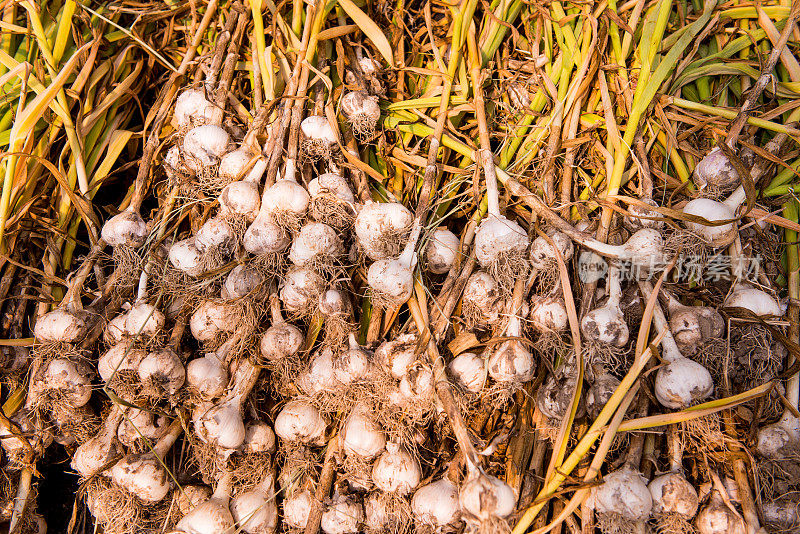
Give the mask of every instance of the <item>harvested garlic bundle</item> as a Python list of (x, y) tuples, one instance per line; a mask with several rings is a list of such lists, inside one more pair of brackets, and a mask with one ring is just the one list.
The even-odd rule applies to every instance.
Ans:
[(703, 306), (686, 306), (682, 304), (669, 292), (663, 291), (668, 300), (669, 326), (676, 343), (681, 352), (686, 355), (694, 355), (706, 341), (713, 339), (720, 338), (724, 332), (725, 323), (721, 315), (714, 308)]
[(351, 126), (355, 135), (361, 139), (367, 139), (374, 135), (376, 125), (380, 116), (380, 109), (378, 105), (378, 98), (370, 95), (364, 91), (351, 91), (344, 94), (341, 103), (341, 109)]
[(386, 443), (386, 438), (381, 428), (370, 416), (368, 407), (364, 405), (356, 405), (345, 421), (342, 433), (342, 447), (347, 455), (354, 455), (366, 459), (373, 459), (384, 450)]
[(244, 441), (246, 432), (242, 415), (242, 407), (247, 398), (258, 379), (260, 369), (254, 366), (246, 358), (240, 360), (234, 374), (232, 386), (224, 399), (206, 411), (195, 415), (193, 421), (195, 430), (199, 438), (206, 443), (213, 444), (224, 450), (219, 452), (223, 455), (228, 454), (241, 446)]
[(606, 304), (587, 313), (581, 321), (581, 331), (587, 339), (606, 345), (619, 348), (627, 344), (629, 337), (629, 330), (620, 306), (622, 291), (620, 284), (620, 272), (618, 266), (613, 263), (608, 268), (607, 288), (608, 298)]
[(483, 328), (497, 324), (501, 318), (502, 306), (501, 292), (496, 280), (487, 271), (478, 271), (470, 275), (466, 283), (462, 299), (462, 314), (470, 327), (478, 327)]
[[(660, 367), (656, 375), (654, 391), (656, 396), (660, 403), (666, 407), (676, 409), (683, 409), (710, 396), (714, 390), (713, 380), (708, 370), (700, 364), (684, 357), (678, 348), (672, 335), (661, 307), (656, 303), (653, 314), (654, 323), (659, 334), (664, 334), (661, 344), (662, 352), (662, 359), (668, 363)], [(649, 282), (640, 282), (639, 287), (647, 301), (652, 294), (653, 288)]]
[[(76, 470), (83, 480), (95, 474), (102, 468), (121, 453), (117, 438), (117, 429), (123, 417), (123, 411), (116, 403), (107, 416), (99, 433), (94, 437), (79, 446), (75, 451), (70, 466)], [(4, 444), (8, 440), (2, 440)]]
[(470, 393), (478, 393), (482, 390), (486, 383), (488, 372), (486, 361), (478, 355), (470, 352), (466, 352), (460, 354), (451, 361), (448, 365), (448, 370), (450, 375), (456, 383)]
[(275, 419), (275, 434), (286, 442), (295, 443), (299, 442), (307, 445), (323, 445), (327, 426), (318, 409), (306, 400), (298, 399), (287, 403)]
[(372, 261), (397, 257), (403, 248), (407, 236), (411, 230), (413, 219), (412, 213), (404, 206), (398, 203), (383, 203), (367, 202), (360, 210), (356, 219), (354, 228), (359, 246)]
[(434, 274), (444, 274), (450, 271), (459, 254), (460, 239), (452, 232), (444, 227), (438, 227), (430, 236), (424, 254), (424, 266), (426, 270)]
[(213, 494), (208, 500), (198, 505), (182, 518), (176, 526), (176, 530), (188, 534), (217, 534), (235, 531), (235, 522), (229, 507), (232, 481), (231, 473), (225, 473), (218, 482)]
[(325, 534), (355, 534), (359, 532), (359, 526), (364, 520), (364, 514), (362, 505), (354, 497), (339, 494), (335, 492), (329, 504), (326, 508), (322, 515), (320, 527)]
[(376, 487), (386, 493), (394, 493), (400, 495), (406, 495), (412, 492), (418, 485), (421, 479), (421, 470), (417, 461), (396, 442), (387, 442), (385, 450), (375, 462), (372, 471), (372, 480)]
[(181, 420), (175, 420), (170, 426), (167, 432), (154, 446), (152, 451), (141, 454), (129, 454), (113, 466), (111, 470), (112, 480), (121, 487), (145, 502), (152, 503), (161, 501), (169, 492), (171, 485), (171, 481), (163, 462), (164, 457), (182, 432)]
[(278, 511), (276, 501), (274, 483), (274, 474), (270, 472), (253, 488), (234, 497), (230, 503), (230, 510), (238, 528), (248, 534), (267, 534), (275, 531), (278, 524)]
[(280, 310), (280, 302), (275, 294), (270, 299), (270, 303), (272, 319), (272, 324), (262, 336), (260, 342), (260, 352), (262, 357), (269, 362), (276, 362), (295, 355), (300, 349), (304, 341), (304, 335), (298, 328), (285, 321)]
[(338, 143), (338, 138), (336, 134), (328, 121), (324, 116), (316, 115), (312, 115), (305, 118), (301, 123), (300, 128), (302, 136), (302, 143), (301, 148), (303, 155), (312, 160), (321, 159), (328, 160), (333, 154), (334, 148)]
[(456, 525), (460, 519), (461, 511), (459, 503), (459, 496), (457, 487), (446, 477), (421, 487), (414, 493), (411, 503), (411, 507), (417, 524), (431, 527), (437, 531), (446, 527)]

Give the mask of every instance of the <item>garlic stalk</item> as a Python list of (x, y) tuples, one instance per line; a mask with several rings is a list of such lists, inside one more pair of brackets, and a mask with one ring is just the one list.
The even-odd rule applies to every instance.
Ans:
[[(714, 390), (714, 383), (708, 370), (700, 364), (684, 357), (680, 351), (676, 343), (660, 305), (656, 303), (653, 314), (653, 320), (659, 335), (664, 334), (661, 342), (662, 358), (666, 363), (658, 369), (655, 381), (655, 394), (660, 403), (666, 407), (676, 409), (683, 409), (710, 396)], [(645, 299), (649, 300), (654, 288), (649, 282), (640, 282), (639, 287)]]
[(167, 453), (182, 432), (181, 421), (176, 419), (170, 426), (167, 432), (154, 446), (152, 451), (141, 454), (129, 454), (113, 466), (111, 470), (111, 476), (114, 482), (143, 501), (150, 503), (160, 502), (168, 493), (171, 487), (170, 478), (163, 461)]

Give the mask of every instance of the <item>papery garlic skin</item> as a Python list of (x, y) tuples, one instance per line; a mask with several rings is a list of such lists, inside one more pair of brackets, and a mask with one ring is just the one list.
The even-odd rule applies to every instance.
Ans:
[(602, 484), (593, 489), (590, 498), (590, 502), (598, 514), (619, 514), (627, 521), (645, 521), (650, 515), (653, 503), (651, 495), (646, 485), (646, 481), (642, 475), (626, 466), (605, 476)]
[(382, 452), (386, 445), (386, 438), (381, 428), (369, 415), (369, 410), (364, 406), (356, 406), (345, 422), (342, 437), (342, 445), (346, 454), (358, 456), (367, 459), (372, 459)]
[(466, 352), (459, 355), (448, 364), (448, 371), (458, 385), (472, 393), (477, 393), (481, 391), (485, 385), (488, 376), (488, 372), (486, 362), (482, 357), (473, 353)]
[(439, 528), (455, 524), (459, 520), (461, 511), (460, 507), (458, 490), (452, 482), (445, 477), (417, 489), (411, 501), (411, 507), (416, 520), (422, 524), (431, 526), (435, 528)]
[(450, 271), (459, 254), (459, 250), (460, 240), (455, 234), (446, 228), (441, 227), (434, 230), (430, 237), (424, 253), (424, 265), (427, 270), (435, 274), (444, 274)]
[(304, 490), (283, 500), (283, 516), (284, 520), (289, 527), (297, 529), (305, 529), (314, 501), (314, 497), (309, 490)]
[(354, 534), (359, 532), (359, 526), (364, 520), (364, 514), (362, 505), (353, 498), (349, 496), (339, 495), (334, 495), (328, 508), (323, 512), (320, 525), (325, 534)]
[(497, 518), (506, 518), (516, 509), (517, 496), (511, 487), (496, 477), (484, 473), (480, 470), (476, 470), (469, 474), (459, 490), (459, 503), (467, 523), (484, 523)]

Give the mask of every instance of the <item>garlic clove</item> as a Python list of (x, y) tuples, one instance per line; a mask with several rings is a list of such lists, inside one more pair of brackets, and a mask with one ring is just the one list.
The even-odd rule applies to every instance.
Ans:
[(141, 335), (148, 338), (154, 336), (163, 329), (166, 319), (163, 313), (159, 311), (156, 307), (145, 302), (137, 302), (126, 315), (125, 328), (128, 335), (132, 336)]
[(282, 227), (276, 224), (269, 213), (260, 213), (246, 231), (242, 241), (243, 246), (247, 252), (257, 256), (282, 252), (291, 244), (291, 237), (287, 231)]
[(617, 514), (627, 521), (636, 522), (646, 520), (650, 515), (652, 508), (652, 498), (643, 475), (626, 466), (605, 476), (602, 484), (593, 488), (590, 498), (595, 509), (598, 514)]
[(173, 112), (172, 124), (175, 129), (179, 130), (208, 123), (212, 120), (214, 113), (215, 106), (205, 98), (205, 94), (202, 90), (192, 89), (187, 89), (180, 94), (176, 101)]

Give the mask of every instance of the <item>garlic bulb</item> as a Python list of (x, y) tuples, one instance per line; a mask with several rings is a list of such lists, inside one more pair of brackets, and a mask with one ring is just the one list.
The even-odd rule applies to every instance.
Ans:
[(152, 452), (147, 452), (143, 454), (129, 454), (113, 466), (111, 470), (111, 476), (115, 483), (145, 502), (152, 503), (159, 502), (168, 494), (171, 487), (171, 480), (163, 463), (163, 459), (182, 431), (181, 420), (175, 420), (171, 425), (166, 435), (161, 438), (155, 445)]
[(391, 306), (398, 306), (404, 303), (411, 297), (413, 290), (413, 271), (416, 265), (416, 253), (415, 249), (417, 237), (419, 233), (412, 230), (413, 237), (408, 241), (402, 253), (398, 259), (380, 259), (370, 265), (367, 275), (367, 281), (375, 297)]
[(721, 315), (713, 308), (702, 306), (684, 306), (673, 296), (665, 292), (668, 298), (669, 326), (679, 350), (685, 355), (691, 355), (697, 352), (704, 342), (721, 337), (724, 331), (725, 323)]
[[(198, 437), (206, 443), (214, 444), (223, 449), (233, 450), (239, 448), (244, 441), (246, 434), (242, 413), (242, 407), (244, 402), (257, 381), (260, 369), (251, 364), (248, 359), (240, 359), (234, 375), (232, 385), (224, 399), (206, 411), (201, 410), (193, 415), (193, 423)], [(222, 451), (223, 455), (230, 451)]]
[(185, 164), (197, 173), (205, 168), (211, 167), (218, 164), (221, 157), (230, 150), (231, 146), (230, 136), (222, 127), (212, 124), (208, 124), (192, 128), (185, 136), (183, 142), (183, 152), (185, 159)]
[(287, 177), (278, 180), (271, 186), (264, 191), (261, 201), (262, 211), (266, 211), (271, 214), (275, 223), (284, 228), (296, 228), (305, 217), (310, 203), (310, 193), (287, 172)]
[(164, 348), (148, 354), (139, 364), (137, 371), (141, 382), (147, 386), (151, 392), (162, 392), (169, 396), (175, 395), (183, 385), (186, 379), (186, 370), (178, 354), (172, 348)]
[(64, 343), (73, 343), (78, 341), (85, 333), (88, 326), (87, 320), (87, 316), (85, 312), (76, 312), (68, 309), (58, 308), (38, 318), (34, 327), (34, 335), (37, 341), (47, 343), (63, 342)]
[(230, 509), (233, 517), (239, 529), (248, 534), (270, 534), (276, 530), (278, 523), (278, 513), (275, 495), (274, 482), (274, 473), (268, 473), (263, 480), (250, 490), (240, 494), (231, 500)]
[[(118, 427), (123, 417), (122, 410), (115, 404), (107, 416), (99, 433), (94, 437), (77, 447), (72, 457), (71, 466), (84, 479), (96, 474), (101, 468), (107, 464), (121, 452), (116, 437)], [(9, 440), (3, 440), (4, 445)]]
[(275, 432), (278, 437), (288, 442), (299, 442), (310, 445), (320, 445), (324, 443), (324, 436), (327, 425), (318, 410), (311, 403), (298, 398), (287, 403), (275, 419)]
[(291, 243), (291, 236), (284, 228), (275, 222), (271, 213), (265, 210), (262, 198), (261, 210), (252, 223), (246, 231), (242, 240), (242, 244), (245, 250), (250, 253), (257, 256), (280, 253), (286, 249)]
[(722, 189), (736, 185), (740, 182), (740, 178), (732, 164), (726, 155), (719, 147), (715, 147), (698, 162), (693, 172), (693, 182), (702, 190), (709, 186), (715, 189)]
[(362, 505), (352, 497), (335, 493), (325, 511), (323, 512), (320, 525), (324, 534), (354, 534), (359, 532), (359, 526), (364, 520), (364, 514)]
[(571, 235), (579, 244), (605, 257), (630, 263), (632, 271), (641, 276), (645, 277), (662, 268), (668, 261), (664, 247), (664, 238), (661, 232), (653, 228), (644, 228), (634, 233), (626, 242), (620, 245), (612, 245), (601, 242), (585, 234), (578, 233)]
[(482, 268), (491, 270), (501, 268), (504, 263), (514, 266), (510, 263), (524, 258), (529, 242), (527, 234), (521, 226), (501, 215), (498, 208), (497, 214), (491, 213), (482, 221), (475, 234), (474, 243), (476, 256)]
[(451, 361), (448, 365), (448, 370), (450, 375), (459, 386), (472, 393), (477, 393), (482, 390), (487, 380), (488, 372), (485, 360), (474, 353), (466, 352), (460, 354)]
[(515, 314), (510, 317), (505, 336), (517, 338), (502, 342), (498, 348), (488, 358), (488, 373), (496, 382), (513, 386), (529, 381), (533, 378), (536, 366), (533, 356), (525, 347), (521, 340), (523, 332), (521, 318)]
[(215, 253), (225, 256), (229, 256), (234, 253), (238, 244), (238, 237), (233, 227), (224, 217), (217, 216), (207, 220), (198, 230), (194, 237), (194, 245), (201, 254), (205, 255)]
[(203, 256), (196, 247), (194, 238), (189, 238), (184, 240), (175, 242), (170, 246), (168, 254), (169, 260), (173, 267), (191, 277), (196, 277), (202, 274), (205, 270)]
[(174, 499), (181, 516), (185, 515), (198, 505), (208, 500), (212, 494), (210, 487), (199, 485), (183, 485), (180, 489), (174, 492)]
[(213, 119), (215, 106), (206, 99), (203, 91), (195, 89), (187, 89), (178, 96), (173, 111), (172, 125), (178, 130), (209, 123)]
[(143, 301), (138, 301), (131, 309), (126, 316), (125, 328), (127, 333), (132, 336), (141, 335), (149, 338), (157, 334), (163, 329), (166, 319), (163, 313), (159, 311), (156, 307)]
[(565, 331), (569, 325), (568, 313), (563, 298), (550, 296), (538, 296), (536, 295), (531, 298), (530, 307), (531, 309), (528, 318), (533, 328), (540, 333), (557, 332)]
[(67, 358), (59, 357), (51, 360), (47, 365), (40, 383), (37, 379), (31, 389), (33, 391), (53, 391), (58, 393), (56, 402), (63, 402), (76, 408), (86, 405), (90, 400), (92, 391), (91, 368), (83, 363), (73, 361)]
[(271, 298), (272, 318), (272, 324), (262, 336), (260, 342), (260, 354), (268, 361), (275, 362), (293, 355), (299, 351), (304, 341), (304, 335), (298, 328), (288, 323), (282, 318), (277, 298)]
[[(721, 202), (706, 198), (699, 198), (692, 200), (685, 205), (683, 209), (684, 214), (701, 217), (711, 222), (731, 220), (735, 218), (737, 209), (746, 198), (743, 186), (739, 186), (725, 201)], [(702, 223), (685, 221), (688, 230), (702, 238), (711, 246), (715, 248), (726, 247), (734, 241), (737, 235), (737, 226), (735, 222), (730, 222), (714, 226), (708, 226)]]
[(560, 422), (566, 415), (572, 401), (572, 387), (569, 387), (570, 382), (574, 384), (575, 378), (568, 373), (565, 377), (559, 373), (559, 376), (553, 375), (548, 375), (543, 384), (539, 388), (536, 393), (536, 405), (544, 415), (550, 419)]
[[(220, 206), (220, 215), (227, 218), (242, 217), (246, 223), (253, 223), (259, 214), (261, 206), (261, 196), (258, 189), (258, 184), (260, 180), (260, 174), (255, 180), (246, 179), (232, 182), (224, 187), (218, 198)], [(261, 166), (266, 165), (265, 160), (259, 159), (254, 170), (259, 170), (263, 173)], [(220, 168), (220, 174), (222, 174), (223, 165), (226, 161), (224, 156)]]
[(127, 317), (127, 312), (118, 315), (108, 322), (104, 331), (103, 339), (107, 345), (114, 345), (122, 341), (125, 336), (127, 336), (125, 325)]
[(586, 406), (587, 412), (593, 421), (597, 417), (620, 384), (620, 380), (605, 371), (595, 374), (594, 381), (587, 392), (586, 399)]
[(217, 172), (218, 176), (227, 182), (234, 182), (242, 179), (245, 172), (253, 158), (254, 154), (246, 147), (242, 146), (232, 151), (225, 153), (220, 159), (219, 166)]
[(779, 460), (789, 457), (797, 448), (800, 441), (800, 421), (787, 409), (778, 422), (772, 424), (766, 425), (759, 429), (757, 441), (757, 450), (759, 454), (765, 458)]
[(796, 498), (792, 496), (788, 496), (774, 501), (767, 501), (763, 503), (762, 508), (766, 526), (777, 531), (791, 531), (791, 529), (796, 529), (799, 522)]
[(620, 306), (622, 295), (620, 283), (620, 272), (618, 267), (612, 263), (609, 267), (608, 273), (607, 286), (608, 299), (606, 304), (591, 311), (585, 315), (581, 321), (581, 331), (587, 339), (615, 347), (622, 347), (627, 344), (629, 337), (629, 330)]
[(209, 400), (219, 397), (223, 394), (227, 386), (229, 379), (227, 367), (224, 362), (224, 356), (221, 360), (217, 353), (207, 353), (202, 357), (189, 361), (186, 367), (186, 382), (191, 392), (202, 399)]
[(450, 271), (458, 256), (460, 241), (456, 235), (445, 227), (438, 227), (429, 238), (424, 254), (424, 263), (425, 269), (434, 274), (444, 274)]
[(245, 432), (245, 437), (242, 446), (243, 453), (273, 453), (276, 447), (276, 440), (275, 435), (271, 427), (265, 421), (252, 421), (246, 425)]
[(120, 372), (125, 371), (137, 372), (140, 362), (144, 359), (147, 354), (144, 350), (135, 348), (132, 341), (127, 340), (119, 343), (107, 351), (99, 358), (97, 367), (98, 373), (104, 382), (108, 382), (114, 375)]
[(386, 443), (385, 435), (378, 424), (370, 417), (368, 408), (364, 405), (356, 405), (344, 423), (342, 434), (342, 445), (346, 454), (368, 459), (374, 458), (384, 450)]
[(309, 214), (312, 219), (318, 222), (323, 222), (339, 230), (347, 229), (354, 221), (356, 212), (355, 199), (354, 195), (347, 180), (335, 173), (325, 173), (311, 180), (308, 185), (308, 190), (311, 196), (311, 202), (309, 208)]
[(380, 365), (393, 377), (399, 379), (405, 376), (410, 368), (416, 360), (416, 353), (418, 338), (415, 334), (402, 334), (393, 340), (384, 342), (375, 350), (375, 360)]
[(348, 121), (351, 125), (355, 134), (361, 137), (369, 137), (373, 132), (380, 116), (380, 110), (377, 97), (368, 95), (365, 91), (352, 91), (344, 94), (341, 103), (341, 108)]
[(532, 268), (538, 270), (543, 270), (551, 267), (555, 262), (555, 254), (556, 248), (561, 255), (564, 262), (567, 263), (572, 257), (574, 253), (574, 245), (572, 241), (566, 234), (556, 231), (549, 235), (552, 245), (544, 236), (538, 236), (532, 241), (530, 251), (530, 259)]
[(389, 531), (392, 520), (385, 501), (384, 494), (379, 491), (368, 494), (364, 499), (363, 505), (364, 507), (364, 525), (367, 533), (376, 533)]
[(222, 302), (221, 303), (208, 300), (201, 303), (191, 316), (189, 324), (193, 337), (200, 342), (206, 342), (212, 340), (222, 333), (229, 332), (234, 332), (239, 325), (241, 320), (237, 312), (236, 306), (232, 304)]
[(688, 520), (694, 517), (698, 510), (699, 502), (697, 491), (686, 479), (682, 473), (673, 471), (659, 476), (653, 479), (648, 486), (653, 503), (653, 514), (676, 514)]
[(591, 492), (590, 503), (599, 515), (612, 514), (621, 516), (625, 521), (636, 522), (644, 521), (649, 518), (652, 508), (652, 498), (643, 475), (626, 465), (622, 468), (605, 476), (602, 484), (593, 488)]
[(726, 298), (724, 304), (727, 307), (743, 308), (753, 313), (758, 316), (774, 316), (779, 317), (783, 315), (780, 305), (771, 295), (764, 291), (745, 283), (740, 282), (736, 286)]
[(695, 526), (699, 534), (744, 534), (748, 531), (742, 518), (734, 511), (727, 506), (719, 493), (717, 489), (713, 489), (709, 503), (700, 511), (695, 519)]
[(495, 279), (485, 271), (477, 271), (468, 278), (465, 286), (462, 301), (463, 314), (474, 326), (483, 327), (494, 325), (498, 322), (501, 316), (502, 302), (500, 289)]
[(446, 477), (421, 487), (415, 492), (411, 502), (411, 507), (416, 521), (424, 525), (428, 525), (437, 529), (456, 524), (460, 517), (460, 510), (458, 490), (454, 484)]
[(128, 447), (133, 447), (142, 440), (146, 441), (159, 439), (164, 435), (167, 428), (166, 419), (162, 416), (146, 410), (142, 410), (135, 408), (127, 408), (125, 418), (121, 421), (117, 430), (117, 437), (120, 442)]
[(293, 267), (285, 274), (279, 294), (285, 309), (290, 312), (307, 312), (315, 307), (325, 287), (325, 282), (323, 278), (312, 269), (305, 267)]
[(112, 247), (123, 246), (128, 246), (134, 248), (139, 248), (144, 244), (149, 234), (147, 225), (137, 210), (131, 206), (108, 220), (103, 226), (101, 230), (101, 238)]
[(344, 245), (335, 230), (326, 224), (317, 222), (309, 222), (304, 225), (290, 247), (289, 258), (296, 266), (317, 265), (321, 263), (329, 263), (334, 260), (344, 252)]
[(401, 495), (406, 495), (412, 492), (419, 483), (421, 478), (421, 471), (418, 462), (406, 451), (401, 448), (399, 444), (389, 441), (386, 445), (386, 449), (374, 463), (372, 471), (372, 480), (376, 487), (387, 493), (395, 493)]
[(218, 534), (230, 532), (234, 532), (235, 522), (229, 508), (232, 477), (226, 472), (218, 482), (215, 491), (209, 499), (197, 506), (181, 519), (176, 526), (176, 530), (188, 534)]
[(315, 500), (310, 491), (303, 490), (295, 494), (285, 498), (283, 502), (283, 519), (289, 527), (297, 529), (304, 529), (306, 525), (312, 507)]
[(517, 497), (513, 489), (503, 481), (484, 472), (479, 468), (473, 468), (459, 490), (459, 501), (464, 518), (468, 524), (484, 524), (489, 523), (498, 518), (503, 519), (513, 513), (516, 507)]
[(399, 400), (400, 404), (407, 405), (412, 405), (416, 407), (424, 407), (433, 401), (435, 388), (433, 373), (427, 366), (417, 362), (408, 371), (401, 379), (398, 388), (401, 397)]
[(332, 127), (324, 116), (314, 115), (310, 115), (301, 122), (300, 127), (303, 140), (302, 145), (303, 153), (310, 158), (326, 158), (330, 157), (332, 150), (338, 144), (338, 139)]
[(300, 389), (306, 394), (311, 396), (318, 393), (327, 392), (332, 393), (336, 391), (339, 384), (334, 375), (333, 368), (333, 353), (330, 347), (323, 347), (320, 351), (315, 354), (311, 359), (306, 370), (302, 373), (297, 382)]
[(405, 239), (411, 229), (413, 218), (412, 214), (404, 205), (397, 203), (383, 203), (367, 202), (361, 209), (356, 219), (354, 228), (358, 243), (368, 257), (374, 261), (397, 257), (404, 246)]
[(231, 270), (226, 279), (221, 291), (222, 298), (226, 300), (234, 300), (249, 297), (256, 299), (263, 296), (263, 285), (265, 281), (264, 274), (256, 267), (250, 264), (238, 265)]
[(372, 374), (373, 370), (370, 354), (359, 345), (354, 334), (350, 332), (349, 337), (349, 349), (336, 355), (333, 361), (333, 371), (335, 379), (342, 385), (347, 385), (367, 378)]

